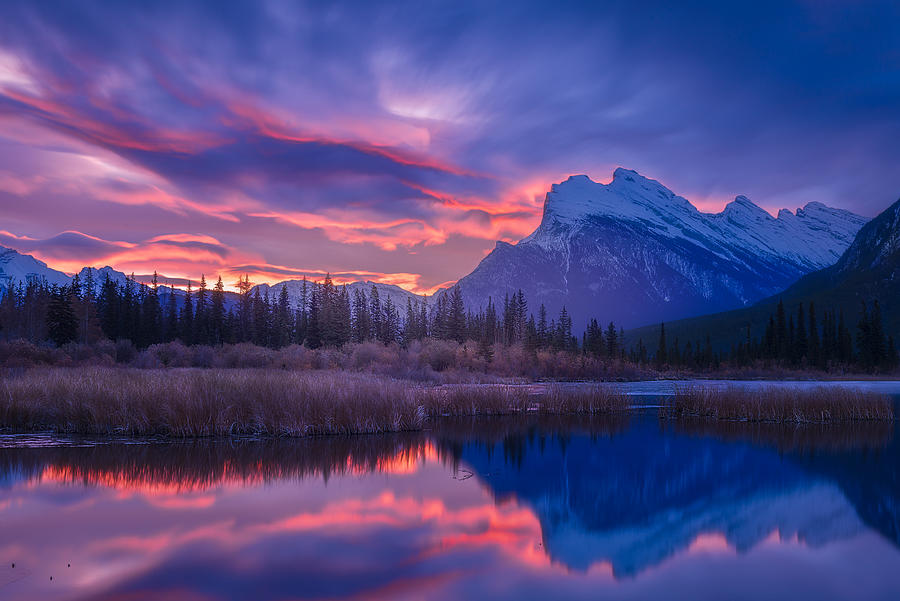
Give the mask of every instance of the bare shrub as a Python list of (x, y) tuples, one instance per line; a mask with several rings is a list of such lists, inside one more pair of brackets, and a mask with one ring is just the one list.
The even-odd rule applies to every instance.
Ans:
[(188, 348), (191, 354), (189, 366), (203, 368), (209, 368), (217, 366), (219, 355), (216, 348), (206, 345), (195, 345)]
[(276, 351), (249, 343), (240, 343), (238, 344), (225, 346), (222, 350), (224, 367), (237, 369), (244, 368), (259, 368), (266, 367), (272, 364), (275, 352)]
[(429, 339), (423, 343), (419, 356), (420, 360), (435, 371), (440, 372), (457, 365), (457, 351), (460, 345), (456, 342), (443, 340)]
[(115, 359), (117, 363), (124, 364), (131, 363), (135, 358), (137, 354), (137, 350), (134, 345), (130, 340), (120, 339), (115, 342)]
[(146, 352), (153, 357), (164, 367), (188, 367), (192, 366), (193, 354), (191, 350), (178, 340), (172, 342), (156, 344), (149, 347)]

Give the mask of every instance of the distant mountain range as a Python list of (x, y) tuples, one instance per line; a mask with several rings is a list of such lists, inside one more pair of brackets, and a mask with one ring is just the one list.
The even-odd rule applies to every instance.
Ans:
[(490, 295), (495, 301), (522, 288), (533, 310), (542, 302), (553, 316), (565, 304), (577, 329), (591, 316), (628, 327), (743, 307), (786, 288), (803, 275), (835, 263), (867, 220), (850, 212), (812, 202), (794, 212), (783, 209), (774, 217), (741, 195), (716, 214), (705, 213), (658, 182), (619, 167), (609, 184), (599, 184), (580, 174), (553, 186), (545, 199), (542, 222), (534, 232), (514, 245), (502, 242), (468, 275), (458, 281), (465, 301), (470, 308), (482, 306)]
[[(678, 338), (682, 341), (701, 339), (708, 334), (714, 347), (724, 349), (734, 342), (742, 340), (749, 325), (753, 338), (763, 334), (770, 315), (775, 313), (779, 301), (783, 301), (787, 314), (795, 314), (800, 302), (808, 307), (811, 301), (815, 303), (820, 315), (823, 310), (843, 311), (849, 328), (855, 328), (863, 300), (869, 303), (878, 300), (883, 318), (885, 333), (900, 339), (900, 199), (861, 228), (855, 239), (835, 264), (805, 276), (788, 288), (747, 308), (666, 323), (666, 334), (670, 341)], [(658, 323), (627, 332), (626, 343), (631, 345), (641, 339), (652, 351), (659, 335)]]
[[(34, 280), (62, 286), (70, 284), (74, 278), (65, 273), (51, 268), (45, 263), (29, 255), (20, 253), (15, 250), (0, 246), (0, 295), (12, 284)], [(369, 296), (373, 285), (379, 292), (379, 296), (382, 302), (390, 298), (402, 316), (408, 298), (415, 304), (423, 301), (423, 297), (418, 296), (395, 285), (366, 281), (358, 281), (347, 284), (351, 297), (356, 289), (363, 289)], [(277, 299), (282, 287), (287, 287), (291, 306), (295, 308), (300, 297), (301, 280), (289, 280), (272, 285), (262, 284), (254, 286), (250, 291), (252, 296), (259, 290), (260, 295), (269, 294), (270, 298)], [(98, 292), (106, 276), (120, 284), (124, 284), (128, 275), (109, 266), (93, 269), (94, 286)], [(235, 305), (238, 299), (238, 294), (226, 291), (226, 309)], [(173, 288), (160, 283), (160, 293), (164, 298)], [(179, 307), (185, 292), (178, 288), (174, 288)], [(84, 267), (78, 274), (82, 282), (86, 280), (88, 268)], [(137, 281), (149, 281), (150, 276), (136, 276)], [(318, 284), (309, 281), (310, 290)], [(209, 281), (208, 285), (211, 289), (215, 281)], [(165, 278), (161, 276), (159, 282), (165, 282)], [(196, 292), (196, 281), (193, 288)]]
[[(389, 298), (402, 317), (405, 310), (408, 299), (416, 306), (422, 302), (427, 302), (426, 297), (416, 295), (395, 285), (365, 281), (357, 281), (347, 284), (352, 303), (354, 292), (361, 289), (369, 298), (373, 285), (378, 291), (380, 303), (385, 303)], [(289, 280), (272, 285), (266, 284), (259, 284), (250, 291), (253, 295), (258, 288), (261, 295), (269, 294), (270, 300), (279, 298), (282, 288), (286, 287), (288, 291), (288, 298), (292, 307), (296, 307), (301, 296), (302, 280)], [(316, 284), (308, 280), (310, 292)]]
[(15, 250), (0, 246), (0, 292), (4, 291), (11, 285), (32, 280), (45, 280), (48, 284), (64, 285), (70, 282), (71, 278), (64, 273), (50, 268), (44, 262), (40, 261), (29, 255), (22, 254)]

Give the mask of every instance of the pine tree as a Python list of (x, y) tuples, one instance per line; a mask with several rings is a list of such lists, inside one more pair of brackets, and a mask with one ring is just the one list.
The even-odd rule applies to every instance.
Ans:
[(607, 355), (610, 359), (614, 359), (618, 353), (618, 335), (614, 323), (610, 322), (608, 325), (606, 332), (606, 351)]
[(524, 349), (530, 353), (535, 353), (539, 347), (540, 343), (535, 320), (533, 314), (531, 314), (526, 323), (524, 339)]
[(101, 289), (99, 301), (100, 313), (100, 320), (101, 328), (106, 337), (115, 340), (120, 339), (120, 318), (121, 304), (120, 293), (117, 286), (107, 272), (101, 285)]
[(170, 287), (169, 288), (166, 298), (165, 325), (165, 338), (166, 342), (170, 342), (174, 340), (178, 337), (178, 318), (176, 298), (174, 288)]
[(207, 283), (203, 274), (201, 274), (201, 280), (196, 295), (194, 313), (194, 342), (197, 344), (209, 344), (209, 303)]
[[(267, 303), (263, 298), (260, 292), (260, 288), (256, 286), (251, 299), (251, 308), (253, 337), (250, 341), (259, 346), (267, 346), (267, 340), (269, 332), (269, 325), (268, 321), (269, 313)], [(199, 299), (198, 301), (198, 316), (199, 314)]]
[(479, 339), (478, 353), (488, 362), (492, 361), (494, 352), (493, 347), (497, 337), (497, 315), (491, 297), (489, 297), (487, 307), (484, 316), (484, 323), (482, 335)]
[(824, 365), (822, 358), (821, 346), (814, 302), (810, 302), (809, 309), (809, 313), (808, 356), (812, 364), (817, 367), (823, 367)]
[(427, 297), (423, 297), (419, 307), (420, 314), (418, 320), (418, 332), (417, 336), (420, 340), (426, 338), (429, 334), (428, 330), (427, 307)]
[(413, 307), (411, 299), (407, 296), (406, 303), (406, 318), (403, 325), (401, 340), (403, 347), (407, 347), (411, 342), (417, 338), (417, 317)]
[(376, 340), (381, 340), (383, 332), (382, 323), (382, 309), (377, 287), (372, 283), (369, 298), (369, 313), (371, 320), (371, 333), (369, 338)]
[(878, 300), (874, 300), (870, 319), (871, 327), (871, 347), (870, 354), (873, 366), (884, 366), (887, 361), (887, 343), (884, 331), (880, 306)]
[(853, 351), (852, 338), (849, 329), (846, 327), (843, 310), (839, 312), (838, 333), (838, 353), (840, 362), (845, 365), (852, 363), (853, 359)]
[(770, 314), (768, 323), (766, 329), (764, 346), (766, 359), (774, 359), (776, 356), (776, 352), (777, 346), (776, 341), (775, 324), (774, 317)]
[(160, 342), (161, 338), (161, 311), (158, 293), (158, 276), (155, 271), (149, 288), (144, 285), (141, 287), (144, 294), (144, 298), (142, 304), (142, 310), (143, 334), (140, 346), (148, 346)]
[(280, 348), (288, 345), (293, 338), (292, 331), (292, 323), (288, 290), (287, 285), (282, 285), (279, 292), (279, 296), (276, 307), (275, 330), (273, 334), (275, 347)]
[(461, 343), (465, 340), (466, 321), (465, 314), (465, 310), (462, 295), (459, 286), (454, 286), (450, 299), (448, 319), (448, 337)]
[(238, 332), (237, 339), (243, 342), (250, 341), (255, 338), (253, 318), (253, 300), (251, 296), (251, 291), (254, 285), (249, 281), (249, 275), (245, 274), (242, 278), (241, 276), (236, 284), (239, 294), (239, 299), (237, 320), (238, 324)]
[(210, 322), (210, 343), (217, 345), (222, 344), (225, 340), (225, 296), (224, 285), (221, 276), (219, 276), (211, 295)]
[(900, 356), (898, 356), (898, 351), (893, 336), (888, 336), (888, 341), (887, 356), (885, 364), (887, 369), (890, 370), (895, 369), (900, 363)]
[(188, 281), (186, 289), (184, 301), (182, 307), (179, 327), (181, 340), (186, 344), (192, 344), (194, 340), (194, 333), (193, 320), (194, 316), (193, 305), (193, 294), (190, 281)]
[(315, 286), (310, 294), (308, 312), (306, 338), (305, 345), (313, 350), (322, 346), (322, 341), (320, 327), (320, 290)]
[(546, 348), (549, 344), (549, 334), (547, 318), (547, 311), (545, 305), (541, 303), (539, 310), (539, 316), (538, 318), (537, 331), (540, 348)]
[(300, 293), (296, 310), (295, 327), (295, 344), (304, 344), (307, 335), (308, 325), (308, 313), (310, 296), (308, 282), (305, 275), (303, 276), (300, 289)]
[(798, 307), (797, 321), (795, 339), (795, 359), (797, 363), (802, 363), (808, 356), (808, 340), (806, 332), (806, 325), (804, 315), (803, 305), (801, 302)]
[(78, 335), (78, 321), (72, 305), (72, 299), (76, 296), (72, 288), (65, 286), (61, 288), (52, 288), (50, 302), (47, 311), (46, 324), (49, 337), (58, 347), (76, 340)]
[(655, 358), (658, 369), (663, 367), (668, 363), (665, 329), (664, 323), (660, 323), (660, 334), (658, 346)]
[(352, 337), (351, 317), (352, 311), (349, 291), (346, 285), (341, 287), (336, 299), (337, 304), (335, 310), (335, 336), (337, 345), (340, 346), (350, 342)]
[(391, 298), (387, 297), (382, 307), (381, 330), (381, 342), (387, 345), (396, 342), (399, 334), (399, 315), (395, 306)]
[(368, 306), (368, 302), (364, 291), (358, 288), (354, 291), (353, 310), (352, 318), (353, 322), (353, 340), (358, 343), (364, 342), (370, 339), (372, 329)]
[(785, 311), (783, 301), (779, 300), (777, 307), (776, 318), (776, 341), (778, 349), (777, 354), (778, 359), (783, 361), (788, 359), (790, 347), (788, 336)]
[(572, 321), (567, 310), (566, 306), (562, 306), (556, 325), (556, 332), (554, 338), (554, 350), (567, 350), (571, 347), (572, 327)]

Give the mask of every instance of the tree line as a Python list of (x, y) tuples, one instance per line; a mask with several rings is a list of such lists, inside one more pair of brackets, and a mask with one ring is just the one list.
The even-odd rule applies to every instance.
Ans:
[(172, 288), (160, 286), (156, 273), (149, 284), (137, 282), (132, 276), (120, 283), (106, 275), (98, 282), (92, 269), (85, 270), (66, 286), (49, 286), (44, 280), (23, 282), (8, 287), (0, 302), (0, 335), (7, 340), (21, 338), (36, 343), (51, 342), (59, 347), (69, 343), (90, 344), (102, 339), (127, 340), (139, 348), (177, 340), (188, 345), (216, 345), (245, 342), (277, 349), (294, 343), (312, 348), (339, 347), (349, 343), (375, 342), (404, 345), (427, 338), (477, 343), (479, 352), (490, 360), (494, 344), (521, 345), (532, 351), (550, 349), (555, 351), (582, 352), (598, 357), (624, 358), (624, 332), (611, 321), (605, 329), (592, 319), (580, 339), (573, 334), (573, 323), (565, 306), (552, 319), (542, 304), (534, 316), (522, 291), (507, 295), (497, 305), (491, 297), (480, 311), (467, 310), (458, 286), (434, 298), (431, 308), (425, 298), (407, 299), (405, 307), (398, 307), (388, 295), (383, 298), (374, 284), (369, 291), (336, 284), (327, 275), (322, 282), (300, 281), (298, 299), (292, 305), (287, 286), (281, 286), (277, 296), (262, 291), (243, 275), (236, 284), (237, 296), (228, 298), (221, 276), (210, 290), (206, 279), (175, 294)]
[(579, 337), (574, 334), (572, 319), (564, 306), (552, 319), (543, 304), (532, 313), (522, 290), (507, 295), (497, 304), (491, 297), (479, 311), (467, 310), (458, 286), (432, 299), (407, 297), (405, 307), (398, 307), (374, 285), (368, 290), (334, 284), (329, 275), (320, 282), (301, 280), (298, 299), (292, 303), (285, 285), (274, 296), (253, 285), (245, 275), (236, 283), (237, 295), (227, 294), (221, 276), (210, 289), (204, 277), (198, 286), (174, 293), (172, 288), (159, 285), (156, 273), (148, 285), (128, 276), (123, 283), (105, 276), (99, 283), (90, 268), (66, 286), (49, 286), (44, 280), (24, 282), (9, 286), (0, 300), (0, 337), (61, 346), (70, 343), (92, 344), (102, 339), (129, 341), (139, 348), (177, 340), (187, 345), (217, 345), (247, 342), (274, 349), (296, 344), (310, 348), (340, 347), (348, 343), (375, 342), (404, 345), (429, 338), (475, 343), (485, 359), (492, 359), (494, 345), (521, 345), (529, 351), (550, 350), (657, 367), (711, 371), (723, 367), (774, 366), (786, 368), (888, 370), (898, 366), (898, 354), (893, 337), (885, 334), (879, 303), (863, 303), (853, 331), (841, 312), (826, 309), (819, 320), (815, 304), (801, 305), (790, 315), (780, 301), (760, 337), (752, 337), (749, 325), (726, 351), (714, 350), (709, 337), (689, 341), (667, 340), (665, 324), (661, 324), (658, 345), (653, 353), (641, 341), (626, 351), (623, 330), (610, 321), (605, 327), (596, 319), (590, 319)]
[(678, 339), (667, 343), (664, 323), (660, 325), (659, 339), (653, 361), (658, 366), (672, 366), (714, 370), (724, 362), (733, 367), (744, 367), (756, 364), (789, 368), (809, 368), (824, 370), (853, 368), (865, 371), (888, 370), (896, 368), (900, 360), (893, 336), (885, 334), (880, 306), (877, 300), (871, 303), (862, 302), (855, 327), (848, 325), (843, 311), (824, 310), (820, 321), (814, 302), (810, 302), (805, 311), (803, 302), (798, 305), (796, 313), (787, 314), (783, 301), (779, 301), (775, 313), (770, 314), (763, 336), (752, 337), (749, 324), (745, 328), (742, 338), (734, 341), (727, 352), (714, 352), (708, 335), (703, 345), (698, 341), (680, 344)]

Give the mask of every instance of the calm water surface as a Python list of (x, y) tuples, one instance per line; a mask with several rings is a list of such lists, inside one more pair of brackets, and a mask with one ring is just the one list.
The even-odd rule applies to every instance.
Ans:
[[(652, 410), (638, 410), (616, 419), (510, 419), (446, 421), (424, 434), (307, 440), (128, 444), (123, 441), (55, 440), (44, 437), (0, 437), (0, 515), (0, 599), (11, 601), (45, 599), (189, 600), (386, 599), (900, 599), (900, 442), (894, 426), (792, 428), (659, 422)], [(631, 385), (634, 395), (660, 393), (648, 385)]]

